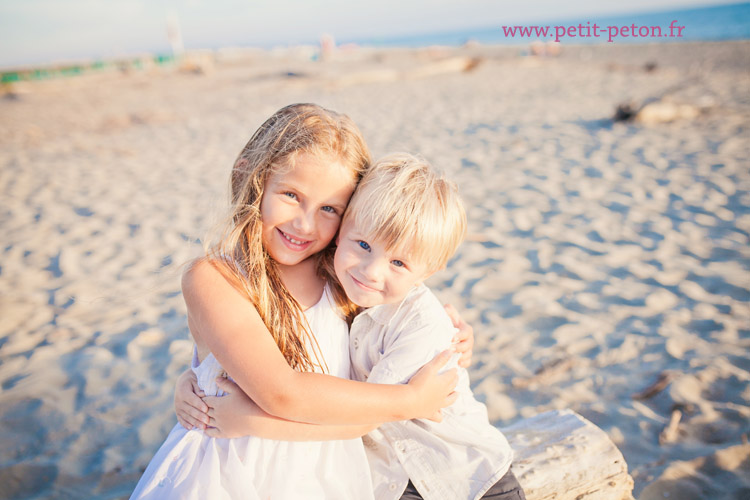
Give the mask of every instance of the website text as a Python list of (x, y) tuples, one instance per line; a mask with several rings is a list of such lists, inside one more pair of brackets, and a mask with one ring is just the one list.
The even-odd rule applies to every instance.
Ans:
[(607, 42), (613, 42), (617, 38), (682, 38), (685, 26), (678, 26), (677, 21), (673, 20), (668, 27), (654, 26), (640, 26), (635, 24), (627, 25), (602, 27), (589, 21), (584, 24), (561, 26), (502, 26), (505, 37), (512, 38), (550, 38), (554, 36), (554, 41), (559, 42), (566, 38), (599, 38), (607, 35)]

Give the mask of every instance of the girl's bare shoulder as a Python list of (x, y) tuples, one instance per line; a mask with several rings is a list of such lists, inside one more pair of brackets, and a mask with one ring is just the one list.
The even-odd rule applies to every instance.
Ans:
[(201, 257), (192, 261), (186, 266), (182, 276), (182, 285), (184, 289), (186, 286), (191, 287), (216, 278), (220, 275), (219, 271), (213, 263), (206, 257)]
[(186, 300), (192, 298), (210, 296), (216, 299), (223, 295), (227, 294), (233, 296), (242, 295), (239, 290), (241, 286), (238, 279), (233, 276), (227, 266), (205, 257), (194, 260), (188, 265), (183, 273), (181, 285), (183, 294)]
[(241, 284), (235, 285), (230, 272), (214, 262), (206, 258), (193, 261), (186, 269), (182, 277), (182, 291), (192, 332), (194, 328), (198, 336), (206, 338), (222, 337), (226, 335), (230, 337), (238, 332), (246, 331), (249, 325), (258, 325), (265, 328), (257, 310), (246, 293), (241, 292)]

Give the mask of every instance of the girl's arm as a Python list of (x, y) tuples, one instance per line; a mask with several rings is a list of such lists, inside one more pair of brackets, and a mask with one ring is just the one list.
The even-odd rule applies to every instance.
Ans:
[(438, 375), (437, 371), (450, 359), (451, 352), (443, 353), (417, 373), (407, 385), (387, 385), (356, 382), (322, 374), (295, 371), (288, 365), (253, 305), (233, 287), (210, 262), (203, 260), (198, 262), (183, 275), (182, 288), (188, 311), (188, 319), (193, 335), (204, 344), (245, 393), (262, 409), (272, 415), (290, 420), (321, 424), (364, 424), (416, 418), (430, 418), (441, 408), (452, 403), (457, 398), (453, 392), (457, 379), (456, 369)]
[[(197, 385), (197, 380), (192, 370), (188, 369), (178, 378), (175, 390), (174, 399), (174, 407), (179, 423), (189, 430), (195, 427), (205, 430), (209, 424), (208, 406), (202, 399), (204, 395)], [(221, 423), (226, 422), (226, 428), (231, 429), (231, 432), (219, 434), (214, 430), (215, 437), (229, 437), (228, 434), (237, 435), (245, 435), (252, 434), (253, 427), (250, 423), (243, 433), (241, 429), (243, 408), (248, 409), (239, 402), (234, 406), (235, 399), (241, 399), (233, 395), (223, 400), (217, 400), (215, 404), (219, 413), (217, 418)], [(459, 365), (467, 368), (471, 362), (474, 339), (472, 327), (463, 320), (452, 305), (446, 303), (445, 308), (454, 325), (459, 331), (454, 339), (456, 343), (456, 351), (460, 354)], [(285, 440), (295, 440), (291, 433)], [(247, 397), (244, 393), (238, 391), (234, 394), (242, 394), (243, 399)], [(345, 435), (336, 439), (346, 439)], [(253, 408), (258, 408), (253, 403)]]
[[(205, 433), (210, 437), (227, 438), (250, 435), (267, 439), (291, 441), (318, 441), (352, 439), (358, 438), (376, 428), (378, 424), (340, 425), (321, 425), (290, 421), (270, 415), (262, 410), (233, 382), (227, 379), (222, 379), (216, 382), (220, 389), (227, 394), (221, 397), (209, 397), (211, 406), (208, 413), (210, 417)], [(229, 400), (233, 400), (231, 404), (224, 406)]]

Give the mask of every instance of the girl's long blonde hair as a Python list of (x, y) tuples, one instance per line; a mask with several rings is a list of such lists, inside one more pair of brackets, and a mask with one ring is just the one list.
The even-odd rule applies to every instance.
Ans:
[[(218, 242), (207, 249), (208, 258), (237, 289), (246, 296), (255, 307), (291, 367), (304, 372), (322, 366), (319, 352), (315, 353), (315, 364), (305, 347), (305, 339), (313, 346), (317, 346), (300, 305), (284, 286), (276, 263), (265, 250), (262, 240), (262, 225), (260, 207), (266, 182), (271, 175), (294, 166), (295, 157), (302, 153), (330, 156), (350, 169), (357, 183), (370, 164), (370, 154), (361, 132), (350, 118), (313, 104), (293, 104), (280, 109), (260, 126), (240, 153), (233, 166), (230, 181), (230, 215), (225, 229)], [(330, 273), (334, 249), (332, 244), (317, 255), (319, 272), (330, 284), (336, 302), (346, 316), (351, 314), (351, 306), (339, 284)]]

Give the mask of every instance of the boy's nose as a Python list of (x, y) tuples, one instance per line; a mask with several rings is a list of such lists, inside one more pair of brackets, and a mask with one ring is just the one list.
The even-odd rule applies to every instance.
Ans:
[(371, 259), (364, 263), (363, 268), (363, 276), (367, 279), (372, 282), (378, 282), (381, 280), (383, 272), (383, 267), (381, 262), (377, 259)]

